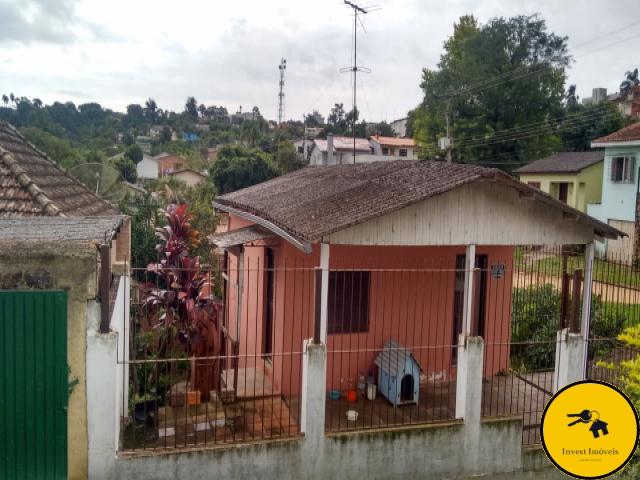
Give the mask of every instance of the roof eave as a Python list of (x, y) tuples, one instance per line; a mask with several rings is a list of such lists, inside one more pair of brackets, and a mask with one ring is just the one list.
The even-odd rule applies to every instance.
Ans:
[(640, 146), (640, 140), (633, 140), (631, 141), (606, 141), (601, 142), (595, 141), (591, 143), (591, 148), (614, 147)]
[(263, 218), (240, 209), (213, 201), (212, 204), (214, 208), (254, 222), (266, 228), (286, 240), (297, 248), (306, 253), (312, 253), (312, 246), (299, 240), (282, 228)]

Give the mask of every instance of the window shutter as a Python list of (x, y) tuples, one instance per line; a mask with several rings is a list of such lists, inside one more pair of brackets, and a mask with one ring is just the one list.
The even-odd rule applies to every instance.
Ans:
[(635, 156), (630, 156), (632, 157), (628, 157), (629, 171), (630, 169), (628, 180), (629, 182), (634, 183), (635, 165)]
[(613, 157), (610, 157), (609, 162), (609, 179), (610, 183), (613, 183), (614, 181), (614, 167), (615, 161)]

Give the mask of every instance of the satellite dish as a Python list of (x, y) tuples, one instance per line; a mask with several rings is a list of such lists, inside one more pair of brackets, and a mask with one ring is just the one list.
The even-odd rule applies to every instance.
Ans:
[(125, 181), (117, 170), (110, 166), (99, 163), (87, 163), (76, 166), (68, 172), (81, 183), (94, 193), (98, 195), (105, 200), (116, 203), (122, 200), (126, 195), (127, 189)]

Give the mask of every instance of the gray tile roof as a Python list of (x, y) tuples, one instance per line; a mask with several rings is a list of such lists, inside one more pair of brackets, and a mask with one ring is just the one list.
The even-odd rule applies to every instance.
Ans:
[(29, 216), (80, 216), (119, 215), (118, 209), (96, 195), (59, 167), (43, 153), (39, 151), (8, 123), (0, 120), (0, 217)]
[(122, 215), (95, 217), (72, 217), (52, 216), (0, 218), (0, 240), (44, 240), (67, 241), (95, 242), (102, 243), (113, 238), (122, 225), (126, 216)]
[(583, 221), (594, 226), (594, 230), (601, 236), (619, 236), (623, 234), (612, 227), (584, 214), (544, 193), (525, 184), (496, 169), (460, 164), (448, 164), (443, 162), (398, 160), (394, 161), (339, 165), (311, 166), (254, 186), (220, 196), (216, 200), (218, 204), (250, 213), (271, 223), (302, 242), (313, 243), (330, 234), (404, 208), (468, 184), (487, 179), (499, 181), (517, 190), (534, 194), (536, 199), (562, 211), (575, 215)]
[(422, 369), (415, 358), (412, 353), (396, 342), (390, 339), (386, 344), (381, 352), (373, 362), (382, 369), (386, 371), (392, 376), (396, 376), (403, 371), (406, 361), (409, 357), (413, 359), (420, 370), (422, 371)]
[(549, 157), (536, 161), (518, 169), (515, 172), (521, 174), (526, 173), (544, 173), (548, 174), (567, 173), (578, 173), (587, 168), (604, 160), (604, 151), (589, 151), (585, 152), (561, 152), (555, 153)]
[(275, 236), (273, 232), (259, 225), (252, 225), (250, 226), (241, 228), (226, 232), (218, 233), (209, 236), (208, 239), (218, 247), (223, 248), (248, 243), (270, 237)]

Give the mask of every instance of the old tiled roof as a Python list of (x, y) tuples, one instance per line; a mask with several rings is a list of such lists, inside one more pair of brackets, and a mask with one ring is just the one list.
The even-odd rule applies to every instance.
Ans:
[(558, 152), (546, 158), (536, 161), (518, 169), (516, 173), (522, 174), (531, 173), (544, 173), (548, 174), (565, 173), (578, 173), (584, 169), (603, 161), (604, 159), (604, 151), (589, 151), (585, 152)]
[(594, 144), (615, 142), (619, 142), (640, 141), (640, 122), (631, 125), (618, 131), (606, 136), (597, 139), (592, 142)]
[(221, 248), (225, 248), (230, 246), (239, 245), (274, 236), (273, 232), (259, 225), (251, 225), (249, 226), (240, 228), (224, 233), (210, 235), (208, 238), (214, 244)]
[(122, 225), (126, 216), (122, 215), (112, 215), (114, 216), (90, 217), (66, 217), (58, 216), (50, 217), (46, 216), (27, 218), (22, 217), (0, 218), (0, 240), (40, 240), (73, 241), (104, 243), (113, 238)]
[[(354, 145), (352, 137), (335, 136), (333, 140), (333, 146), (334, 150), (353, 150)], [(364, 151), (369, 152), (371, 151), (371, 147), (367, 139), (356, 138), (356, 142), (355, 147), (356, 151)], [(315, 139), (314, 141), (317, 146), (321, 152), (327, 152), (327, 139)]]
[(399, 160), (395, 161), (308, 167), (266, 182), (218, 197), (217, 204), (257, 215), (302, 242), (316, 242), (324, 236), (390, 213), (462, 186), (486, 179), (500, 181), (518, 190), (534, 195), (540, 201), (584, 220), (593, 225), (600, 235), (624, 235), (619, 231), (556, 200), (551, 196), (525, 184), (496, 169), (460, 164), (448, 164), (443, 162)]
[(377, 142), (381, 145), (385, 146), (398, 147), (414, 147), (416, 142), (411, 138), (384, 137), (382, 136), (371, 136), (370, 139)]
[(116, 208), (93, 193), (71, 176), (60, 168), (49, 158), (30, 144), (26, 139), (9, 124), (0, 119), (0, 217), (29, 216), (78, 216), (115, 215), (120, 214)]

